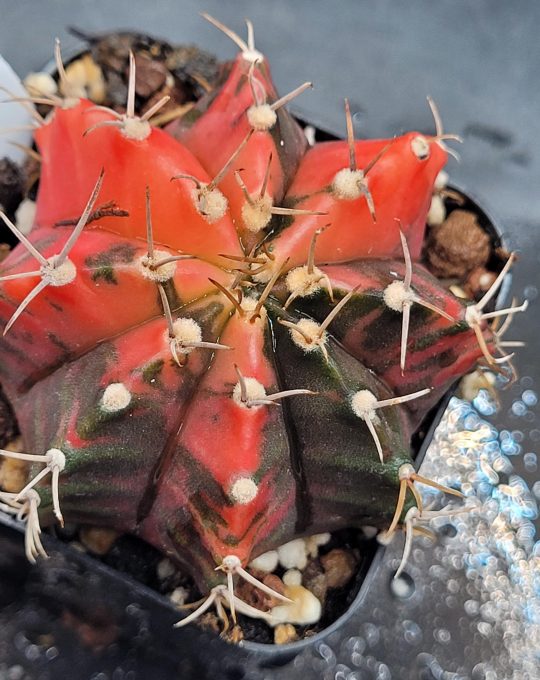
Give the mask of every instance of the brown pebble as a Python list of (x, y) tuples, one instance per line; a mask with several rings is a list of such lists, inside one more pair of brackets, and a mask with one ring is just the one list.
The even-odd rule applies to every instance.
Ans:
[(163, 63), (153, 60), (143, 54), (135, 54), (136, 76), (135, 90), (137, 95), (144, 98), (147, 98), (164, 86), (167, 77), (168, 71), (166, 67)]
[(27, 462), (10, 458), (5, 458), (0, 468), (0, 485), (4, 491), (11, 493), (17, 493), (23, 489), (28, 479), (28, 475), (29, 467)]
[(117, 537), (120, 535), (117, 531), (103, 527), (94, 527), (84, 526), (80, 532), (80, 539), (84, 546), (91, 552), (97, 555), (104, 555), (109, 551)]
[[(235, 587), (236, 594), (245, 602), (258, 609), (265, 610), (283, 602), (269, 595), (257, 587), (243, 580), (239, 580)], [(269, 587), (281, 594), (285, 594), (285, 586), (280, 577), (274, 574), (268, 574), (251, 569), (250, 573)]]
[[(151, 94), (141, 107), (140, 114), (143, 115), (162, 99), (165, 95), (171, 98), (159, 110), (152, 118), (152, 125), (156, 120), (160, 126), (163, 119), (167, 122), (175, 119), (173, 112), (179, 110), (179, 106), (184, 104), (185, 99), (182, 93), (175, 87), (173, 81), (173, 86), (166, 84), (160, 89)], [(183, 115), (184, 108), (183, 105), (176, 117)], [(189, 110), (190, 107), (186, 107), (185, 110)]]
[(221, 626), (220, 621), (215, 613), (211, 612), (206, 612), (199, 618), (200, 626), (206, 630), (209, 630), (217, 634), (221, 633)]
[[(285, 595), (285, 586), (281, 578), (274, 574), (267, 574), (260, 580), (267, 586), (271, 588), (280, 594)], [(270, 596), (268, 596), (269, 606), (274, 606), (278, 603), (277, 599)]]
[(488, 261), (491, 251), (491, 245), (489, 236), (478, 223), (476, 215), (468, 211), (455, 209), (441, 225), (433, 227), (430, 231), (426, 249), (426, 255), (429, 269), (435, 275), (442, 278), (451, 278), (455, 277), (463, 279), (476, 267), (484, 266)]
[[(16, 493), (22, 490), (26, 484), (28, 479), (29, 463), (25, 461), (7, 457), (3, 457), (0, 467), (0, 485), (5, 492)], [(2, 447), (6, 450), (14, 452), (23, 452), (22, 440), (19, 436), (18, 438), (8, 443)]]
[(234, 644), (238, 644), (244, 639), (244, 635), (240, 625), (236, 624), (231, 628), (223, 631), (220, 637), (225, 640)]
[(349, 552), (342, 549), (334, 549), (325, 555), (321, 556), (321, 563), (323, 567), (327, 584), (329, 588), (337, 588), (345, 586), (351, 579), (354, 575), (356, 570), (356, 558)]
[(327, 582), (327, 578), (324, 572), (320, 561), (318, 558), (310, 559), (302, 574), (302, 581), (305, 587), (324, 605), (326, 598), (327, 590), (328, 586)]
[(277, 645), (281, 645), (289, 643), (294, 641), (298, 639), (298, 635), (295, 627), (291, 624), (286, 623), (284, 624), (279, 624), (275, 627), (274, 632), (274, 643)]

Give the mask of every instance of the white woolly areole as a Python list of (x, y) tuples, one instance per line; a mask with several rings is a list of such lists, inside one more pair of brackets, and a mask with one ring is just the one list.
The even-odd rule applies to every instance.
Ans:
[(171, 279), (175, 274), (177, 262), (175, 261), (162, 265), (155, 269), (150, 268), (161, 260), (171, 257), (171, 253), (163, 250), (154, 250), (154, 257), (149, 257), (147, 253), (138, 259), (138, 268), (143, 277), (152, 281), (162, 283)]
[(61, 265), (56, 266), (57, 255), (48, 258), (49, 267), (42, 266), (40, 270), (42, 278), (51, 286), (58, 287), (71, 283), (76, 277), (77, 273), (76, 268), (72, 261), (67, 258)]
[(385, 289), (383, 293), (383, 298), (386, 305), (395, 312), (402, 312), (405, 302), (414, 302), (414, 294), (412, 290), (407, 290), (403, 281), (397, 280), (389, 284)]
[(218, 188), (207, 190), (208, 185), (201, 183), (200, 187), (196, 188), (192, 191), (192, 196), (197, 210), (205, 219), (208, 223), (213, 223), (219, 220), (226, 214), (228, 206), (228, 200)]
[(337, 172), (332, 183), (332, 189), (334, 194), (338, 199), (347, 200), (353, 200), (359, 198), (362, 194), (362, 185), (366, 185), (367, 181), (362, 170), (352, 170), (349, 168), (344, 168)]
[(466, 323), (470, 326), (479, 325), (482, 320), (482, 312), (478, 310), (478, 308), (474, 304), (466, 307), (465, 314), (465, 319)]
[(189, 345), (203, 341), (201, 328), (197, 322), (190, 318), (180, 318), (173, 322), (174, 339), (176, 343), (177, 353), (187, 355), (195, 348)]
[(311, 352), (323, 345), (326, 341), (327, 335), (326, 330), (320, 335), (320, 325), (316, 322), (310, 319), (302, 318), (296, 325), (313, 340), (309, 344), (302, 334), (295, 329), (291, 328), (290, 330), (291, 338), (295, 344), (306, 352)]
[(143, 141), (151, 134), (151, 124), (147, 121), (137, 118), (126, 118), (122, 123), (121, 132), (126, 138), (138, 141)]
[[(264, 267), (260, 272), (251, 275), (253, 280), (259, 283), (267, 283), (275, 272), (279, 265), (276, 261), (271, 260), (266, 254), (262, 253), (259, 257), (260, 257), (266, 260)], [(251, 271), (257, 269), (262, 265), (257, 263), (253, 263), (250, 267)]]
[(250, 405), (251, 400), (257, 400), (264, 399), (267, 395), (263, 385), (253, 377), (245, 377), (244, 382), (246, 389), (246, 403), (243, 402), (241, 398), (241, 386), (239, 381), (233, 389), (233, 399), (235, 403), (244, 408), (255, 409), (261, 408), (264, 405), (260, 404)]
[(398, 476), (399, 480), (409, 479), (415, 474), (415, 470), (413, 466), (408, 463), (404, 463), (406, 464), (401, 465), (398, 471)]
[(59, 469), (60, 472), (64, 470), (66, 462), (65, 454), (59, 449), (55, 448), (51, 448), (45, 454), (48, 468), (52, 468), (55, 467)]
[(256, 498), (258, 491), (258, 487), (254, 480), (250, 477), (239, 477), (231, 486), (229, 494), (232, 500), (236, 503), (242, 505), (248, 504)]
[(424, 136), (418, 135), (411, 140), (411, 148), (416, 157), (420, 160), (426, 160), (430, 155), (430, 146), (428, 140)]
[(286, 569), (304, 569), (307, 564), (307, 551), (305, 541), (301, 538), (289, 542), (281, 546), (277, 550), (280, 564)]
[[(244, 297), (240, 303), (240, 306), (245, 313), (246, 311), (246, 318), (250, 319), (250, 313), (254, 311), (257, 305), (257, 299), (252, 297), (246, 296), (248, 297)], [(260, 316), (259, 321), (264, 322), (268, 313), (263, 305), (258, 312)]]
[(270, 573), (274, 571), (278, 565), (279, 560), (277, 551), (273, 550), (262, 554), (250, 562), (249, 566), (254, 569), (266, 573)]
[(252, 204), (246, 201), (242, 207), (241, 213), (245, 228), (254, 233), (258, 232), (265, 228), (270, 222), (272, 215), (271, 211), (272, 205), (272, 201), (270, 197), (266, 195), (264, 197), (254, 200)]
[(293, 269), (289, 271), (286, 277), (285, 282), (289, 292), (294, 294), (299, 297), (308, 296), (318, 291), (322, 288), (321, 283), (323, 275), (320, 269), (313, 267), (313, 271), (310, 273), (307, 264)]
[(257, 105), (251, 106), (247, 111), (248, 122), (253, 129), (257, 131), (266, 131), (272, 128), (275, 124), (277, 120), (277, 114), (268, 103)]
[(264, 60), (264, 55), (255, 49), (246, 50), (241, 53), (244, 60), (250, 63), (258, 63), (256, 62), (262, 63)]
[(233, 555), (228, 555), (224, 557), (220, 566), (226, 571), (235, 571), (239, 567), (241, 567), (241, 560), (237, 556)]
[(131, 403), (132, 396), (130, 392), (123, 383), (113, 383), (108, 385), (102, 396), (100, 404), (102, 409), (107, 412), (112, 413), (120, 411), (126, 408)]
[(376, 416), (375, 410), (376, 408), (377, 398), (370, 390), (361, 390), (355, 393), (354, 393), (351, 399), (351, 406), (354, 413), (360, 418), (364, 420), (373, 420)]

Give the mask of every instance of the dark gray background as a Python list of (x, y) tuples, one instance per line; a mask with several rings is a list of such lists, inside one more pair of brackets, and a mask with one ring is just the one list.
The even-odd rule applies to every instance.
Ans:
[[(391, 136), (406, 129), (434, 130), (425, 98), (429, 93), (439, 105), (447, 131), (464, 136), (461, 165), (451, 159), (448, 168), (452, 180), (469, 192), (496, 217), (510, 247), (522, 254), (514, 275), (514, 294), (532, 300), (528, 314), (517, 317), (508, 338), (528, 341), (528, 347), (520, 351), (517, 366), (522, 378), (503, 398), (503, 409), (497, 420), (499, 426), (522, 431), (524, 451), (538, 451), (540, 438), (538, 415), (532, 413), (527, 421), (517, 418), (511, 409), (525, 387), (539, 391), (537, 337), (540, 325), (535, 299), (538, 293), (540, 258), (540, 3), (535, 0), (511, 2), (500, 0), (413, 0), (406, 2), (387, 0), (344, 0), (335, 3), (305, 0), (259, 0), (231, 2), (183, 0), (48, 0), (0, 0), (0, 52), (22, 76), (50, 60), (54, 36), (60, 36), (67, 53), (80, 44), (64, 30), (70, 24), (90, 32), (118, 28), (131, 28), (178, 42), (194, 42), (224, 58), (236, 53), (232, 43), (197, 15), (205, 9), (243, 35), (245, 15), (254, 20), (257, 48), (268, 56), (277, 87), (283, 94), (305, 80), (314, 80), (315, 88), (301, 97), (296, 108), (307, 118), (339, 134), (344, 134), (343, 97), (350, 97), (358, 136)], [(523, 475), (532, 483), (536, 474)], [(286, 670), (281, 677), (293, 677)]]

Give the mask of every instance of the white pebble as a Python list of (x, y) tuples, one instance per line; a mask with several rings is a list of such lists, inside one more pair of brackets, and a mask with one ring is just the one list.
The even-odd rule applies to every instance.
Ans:
[(284, 573), (282, 578), (283, 582), (286, 586), (298, 586), (302, 584), (302, 575), (300, 571), (296, 569), (289, 569)]
[(286, 569), (291, 569), (295, 568), (301, 570), (305, 568), (307, 564), (307, 553), (305, 539), (296, 539), (279, 547), (278, 549), (279, 563)]
[(326, 533), (317, 534), (310, 536), (305, 539), (306, 549), (309, 556), (313, 558), (317, 557), (319, 547), (325, 545), (330, 541), (331, 537), (330, 533), (326, 532)]
[(169, 598), (173, 604), (179, 606), (183, 606), (186, 602), (190, 593), (186, 589), (182, 587), (178, 587), (170, 593)]
[(56, 82), (52, 76), (45, 72), (32, 72), (26, 76), (23, 82), (26, 89), (33, 96), (49, 96), (57, 93), (57, 86)]
[(446, 217), (446, 210), (444, 202), (440, 195), (437, 194), (433, 195), (427, 217), (427, 224), (431, 226), (439, 225), (443, 223)]
[(447, 187), (449, 176), (445, 170), (441, 170), (438, 174), (435, 180), (434, 185), (434, 189), (438, 191)]
[(164, 580), (171, 576), (175, 573), (175, 567), (173, 563), (168, 558), (164, 558), (158, 563), (157, 568), (157, 575), (160, 580)]
[(307, 140), (309, 146), (314, 146), (316, 142), (316, 131), (315, 127), (311, 125), (307, 125), (304, 129), (304, 134)]
[(320, 619), (322, 609), (320, 601), (308, 590), (301, 585), (285, 587), (285, 595), (294, 601), (289, 604), (282, 604), (272, 608), (271, 613), (272, 618), (270, 625), (275, 626), (281, 623), (288, 623), (300, 625), (308, 625), (316, 623)]
[(273, 572), (278, 565), (279, 558), (278, 556), (278, 552), (274, 550), (262, 554), (250, 562), (249, 566), (254, 569), (267, 573)]
[(15, 213), (16, 225), (21, 232), (26, 235), (29, 234), (33, 226), (36, 210), (36, 203), (29, 199), (25, 199), (20, 204)]

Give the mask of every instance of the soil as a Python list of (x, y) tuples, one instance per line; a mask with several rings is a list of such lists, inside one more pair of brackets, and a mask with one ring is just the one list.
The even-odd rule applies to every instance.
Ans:
[[(89, 55), (81, 59), (90, 58), (100, 69), (93, 72), (96, 79), (101, 72), (105, 86), (100, 104), (120, 111), (124, 109), (127, 96), (130, 50), (135, 55), (136, 69), (136, 108), (139, 114), (143, 113), (164, 96), (168, 95), (171, 99), (160, 112), (159, 117), (164, 118), (169, 113), (172, 121), (175, 112), (185, 112), (188, 105), (197, 101), (214, 88), (221, 75), (221, 66), (213, 55), (192, 45), (173, 45), (165, 41), (155, 39), (145, 34), (125, 32), (94, 35), (72, 28), (71, 32), (86, 41), (89, 47)], [(69, 65), (76, 68), (76, 59)]]
[[(330, 541), (320, 548), (318, 556), (311, 559), (303, 571), (305, 584), (316, 573), (324, 575), (325, 558), (338, 551), (344, 553), (355, 565), (354, 571), (347, 569), (347, 576), (352, 575), (345, 584), (333, 587), (326, 583), (322, 618), (316, 624), (308, 626), (294, 626), (299, 639), (312, 636), (327, 627), (346, 612), (358, 593), (374, 556), (379, 546), (375, 539), (366, 537), (361, 530), (346, 529), (332, 534)], [(124, 535), (117, 538), (106, 554), (99, 555), (89, 550), (92, 555), (109, 566), (133, 578), (167, 597), (180, 587), (184, 590), (186, 602), (195, 602), (203, 596), (189, 576), (176, 567), (165, 570), (159, 569), (164, 557), (159, 551), (134, 536)], [(265, 644), (274, 644), (274, 630), (261, 621), (238, 614), (238, 622), (244, 639)], [(62, 529), (56, 526), (50, 530), (62, 541), (74, 544), (81, 550), (81, 530), (72, 524)], [(222, 626), (215, 615), (211, 614), (197, 623), (206, 628), (221, 630)], [(273, 573), (281, 578), (286, 570), (279, 566)]]

